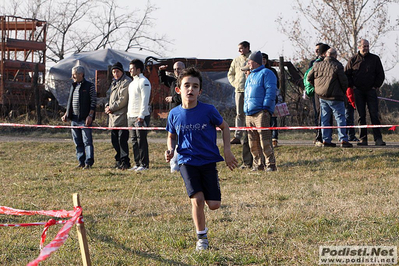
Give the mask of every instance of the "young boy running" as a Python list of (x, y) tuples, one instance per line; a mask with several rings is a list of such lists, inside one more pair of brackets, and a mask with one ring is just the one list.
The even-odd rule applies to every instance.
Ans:
[(223, 160), (219, 152), (216, 142), (217, 137), (216, 126), (222, 130), (222, 134), (224, 146), (224, 153), (226, 165), (232, 170), (237, 167), (237, 161), (231, 151), (230, 146), (230, 133), (229, 126), (223, 119), (214, 106), (202, 103), (197, 100), (202, 91), (202, 77), (200, 72), (194, 68), (186, 68), (179, 76), (177, 82), (176, 92), (181, 95), (182, 100), (182, 104), (171, 110), (168, 117), (167, 130), (169, 132), (167, 140), (168, 149), (165, 153), (165, 158), (168, 163), (173, 157), (177, 141), (178, 162), (180, 166), (180, 171), (184, 181), (188, 195), (191, 199), (193, 220), (195, 225), (198, 239), (196, 246), (196, 250), (203, 250), (207, 249), (209, 245), (207, 237), (207, 233), (208, 229), (205, 225), (205, 215), (204, 208), (206, 203), (211, 210), (217, 210), (221, 205), (221, 194), (216, 163)]

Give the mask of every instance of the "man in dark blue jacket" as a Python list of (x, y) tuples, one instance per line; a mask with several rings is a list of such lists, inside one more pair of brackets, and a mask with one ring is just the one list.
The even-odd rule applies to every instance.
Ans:
[[(369, 43), (366, 39), (361, 39), (358, 46), (359, 52), (350, 60), (349, 60), (345, 68), (345, 73), (348, 77), (349, 87), (353, 87), (355, 96), (355, 102), (359, 117), (359, 125), (366, 125), (366, 104), (369, 111), (371, 123), (374, 125), (380, 125), (378, 109), (378, 102), (377, 91), (384, 81), (385, 77), (384, 70), (380, 58), (376, 55), (369, 52)], [(374, 141), (376, 146), (383, 146), (387, 144), (382, 139), (380, 128), (373, 128)], [(356, 145), (364, 146), (368, 146), (367, 132), (367, 128), (360, 128), (360, 141)]]
[[(97, 100), (95, 88), (94, 84), (88, 81), (84, 77), (85, 70), (83, 66), (75, 66), (72, 70), (72, 76), (73, 82), (70, 91), (66, 112), (61, 118), (64, 123), (67, 119), (71, 120), (71, 126), (81, 126), (90, 127), (95, 117), (96, 102)], [(79, 164), (76, 168), (90, 169), (94, 162), (94, 151), (92, 137), (92, 129), (88, 128), (71, 128), (72, 135), (76, 148), (76, 153)]]
[[(251, 71), (245, 82), (244, 103), (244, 112), (246, 115), (246, 127), (270, 127), (271, 114), (274, 112), (275, 106), (275, 101), (277, 89), (277, 79), (274, 73), (263, 65), (262, 64), (262, 55), (260, 51), (255, 51), (248, 57), (248, 65)], [(277, 170), (272, 143), (271, 130), (254, 130), (248, 132), (250, 149), (253, 157), (253, 171), (264, 170), (266, 165), (266, 171), (275, 171)], [(265, 163), (262, 162), (262, 156), (265, 160)]]

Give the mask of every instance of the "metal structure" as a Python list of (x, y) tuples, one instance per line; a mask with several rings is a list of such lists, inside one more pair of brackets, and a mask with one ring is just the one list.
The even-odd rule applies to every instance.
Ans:
[(22, 106), (34, 106), (35, 102), (35, 96), (38, 97), (38, 92), (44, 90), (45, 68), (46, 36), (47, 25), (45, 21), (35, 19), (16, 17), (18, 16), (0, 16), (0, 33), (1, 37), (0, 44), (1, 49), (0, 54), (0, 105), (4, 108), (14, 108)]

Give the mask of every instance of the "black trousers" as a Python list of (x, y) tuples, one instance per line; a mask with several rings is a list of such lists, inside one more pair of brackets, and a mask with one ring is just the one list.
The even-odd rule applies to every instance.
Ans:
[[(369, 113), (372, 126), (373, 125), (380, 125), (378, 106), (378, 100), (377, 93), (375, 89), (363, 90), (356, 88), (354, 90), (356, 107), (359, 115), (358, 124), (361, 125), (366, 125), (366, 115), (367, 117), (366, 106), (367, 106)], [(374, 142), (378, 139), (382, 139), (380, 128), (373, 128)], [(360, 128), (360, 140), (367, 140), (367, 128)]]
[[(133, 147), (134, 159), (136, 166), (140, 166), (148, 168), (149, 166), (149, 156), (148, 143), (147, 138), (148, 130), (132, 130), (131, 135)], [(136, 123), (137, 119), (136, 117), (132, 118), (128, 117), (128, 126), (130, 127), (141, 126), (148, 126), (150, 122), (150, 115), (144, 117), (144, 123), (143, 125), (139, 125)]]
[(129, 131), (127, 130), (112, 130), (111, 133), (111, 140), (113, 147), (114, 148), (116, 152), (115, 159), (117, 162), (127, 164), (125, 165), (130, 166), (129, 152), (128, 143), (129, 135)]

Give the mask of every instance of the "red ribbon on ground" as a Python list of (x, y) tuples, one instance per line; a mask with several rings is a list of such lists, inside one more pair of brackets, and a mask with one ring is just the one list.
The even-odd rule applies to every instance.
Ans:
[(74, 208), (74, 213), (71, 219), (68, 220), (55, 237), (51, 242), (42, 249), (39, 255), (35, 260), (30, 262), (27, 266), (37, 266), (39, 262), (43, 261), (49, 257), (52, 253), (56, 251), (64, 244), (68, 237), (69, 232), (74, 224), (77, 223), (78, 220), (81, 215), (83, 209), (79, 206)]
[[(63, 218), (67, 218), (71, 217), (71, 219), (64, 221), (58, 221), (51, 219), (45, 223), (41, 222), (35, 223), (13, 224), (0, 224), (0, 226), (9, 227), (30, 226), (45, 225), (44, 229), (41, 236), (40, 247), (41, 251), (39, 255), (35, 260), (30, 262), (27, 266), (36, 266), (39, 262), (43, 261), (49, 257), (52, 253), (56, 251), (64, 244), (68, 237), (69, 232), (74, 224), (84, 222), (81, 216), (82, 212), (82, 208), (80, 206), (74, 207), (74, 211), (57, 210), (43, 211), (45, 210), (35, 211), (29, 211), (11, 208), (10, 207), (0, 206), (0, 214), (17, 215), (43, 215), (56, 217)], [(47, 233), (49, 227), (56, 224), (64, 224), (64, 225), (52, 241), (47, 245), (43, 248)]]

